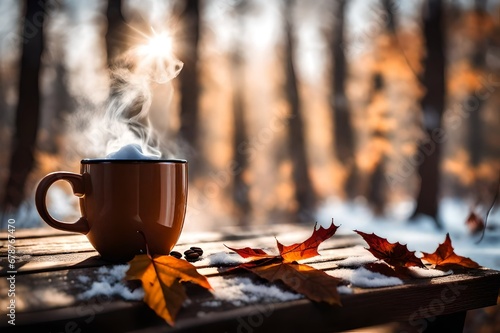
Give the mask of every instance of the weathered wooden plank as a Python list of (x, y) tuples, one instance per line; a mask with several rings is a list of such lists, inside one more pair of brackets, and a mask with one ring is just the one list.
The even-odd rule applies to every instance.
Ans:
[[(462, 311), (496, 304), (496, 297), (500, 283), (500, 273), (487, 270), (475, 270), (465, 274), (460, 274), (426, 280), (412, 280), (404, 285), (387, 288), (367, 289), (355, 288), (355, 294), (342, 296), (343, 307), (332, 307), (311, 302), (305, 299), (294, 301), (279, 303), (238, 306), (227, 302), (220, 306), (207, 308), (201, 304), (210, 297), (206, 292), (201, 296), (195, 292), (190, 294), (192, 302), (180, 312), (175, 328), (169, 328), (139, 302), (127, 302), (114, 298), (102, 297), (87, 301), (79, 300), (73, 296), (79, 294), (59, 286), (64, 280), (64, 274), (59, 271), (57, 276), (48, 275), (44, 286), (37, 286), (31, 293), (36, 301), (28, 310), (18, 312), (17, 321), (18, 325), (32, 325), (54, 329), (64, 328), (67, 322), (72, 321), (79, 327), (98, 330), (113, 324), (113, 330), (119, 331), (125, 323), (127, 330), (137, 329), (142, 332), (187, 332), (195, 330), (212, 331), (244, 331), (245, 324), (255, 332), (298, 331), (336, 331), (368, 326), (390, 321), (407, 321), (416, 328), (422, 328), (427, 324), (422, 318)], [(62, 303), (52, 308), (36, 308), (37, 302), (45, 304), (47, 295), (39, 292), (50, 287), (52, 298), (59, 299)], [(69, 271), (66, 280), (75, 278), (79, 269)], [(116, 321), (111, 320), (119, 318), (120, 314), (125, 319)], [(199, 317), (202, 312), (205, 316)]]
[(172, 328), (163, 324), (152, 327), (139, 329), (135, 332), (190, 332), (199, 330), (204, 331), (239, 332), (279, 332), (283, 331), (304, 332), (324, 332), (341, 331), (395, 321), (406, 321), (418, 331), (425, 328), (428, 323), (424, 318), (453, 313), (496, 304), (496, 296), (500, 282), (499, 272), (483, 271), (478, 270), (470, 274), (435, 278), (430, 281), (416, 280), (406, 285), (386, 288), (368, 289), (356, 288), (354, 295), (341, 295), (343, 307), (333, 307), (308, 301), (304, 299), (281, 303), (257, 304), (229, 309), (215, 308), (204, 316), (192, 321), (196, 304), (180, 313), (176, 326)]
[[(86, 250), (81, 252), (63, 253), (70, 243), (64, 243), (60, 250), (56, 251), (56, 254), (20, 255), (16, 261), (17, 272), (21, 274), (46, 271), (52, 271), (60, 269), (66, 269), (69, 267), (92, 267), (104, 265), (109, 265), (109, 262), (99, 259), (97, 251), (91, 250)], [(351, 248), (343, 247), (360, 240), (357, 238), (353, 239), (349, 237), (340, 237), (328, 243), (329, 248), (325, 248), (320, 251), (321, 255), (313, 258), (301, 261), (301, 263), (307, 264), (311, 264), (315, 267), (325, 267), (332, 268), (333, 266), (318, 265), (321, 262), (328, 262), (334, 260), (340, 260), (355, 255), (362, 255), (366, 252), (361, 246), (349, 247)], [(232, 252), (219, 242), (203, 243), (204, 255), (201, 260), (193, 263), (198, 269), (205, 269), (204, 274), (213, 274), (217, 271), (216, 268), (210, 268), (210, 256), (220, 252)], [(5, 276), (7, 273), (7, 257), (0, 257), (0, 276)], [(173, 249), (182, 252), (191, 245), (185, 246), (182, 244)]]
[[(54, 236), (27, 238), (16, 239), (15, 247), (18, 264), (22, 265), (28, 261), (39, 261), (44, 260), (57, 262), (59, 257), (62, 261), (67, 261), (66, 257), (78, 254), (82, 254), (81, 258), (94, 255), (95, 251), (84, 235), (76, 234), (72, 234), (68, 233), (64, 236), (60, 235)], [(247, 247), (245, 246), (259, 247), (276, 251), (276, 239), (272, 236), (264, 236), (261, 234), (256, 234), (242, 235), (223, 242), (219, 240), (215, 241), (206, 238), (201, 241), (191, 241), (197, 239), (202, 236), (198, 233), (192, 234), (188, 233), (182, 237), (175, 249), (181, 252), (194, 245), (202, 246), (206, 254), (224, 251), (228, 251), (224, 244), (234, 247)], [(320, 246), (320, 249), (341, 248), (345, 248), (350, 247), (355, 244), (362, 244), (361, 238), (356, 235), (340, 235), (326, 241)], [(0, 267), (6, 267), (8, 245), (7, 241), (0, 244)], [(310, 234), (310, 230), (304, 231)], [(43, 259), (37, 260), (38, 256)]]
[[(44, 238), (27, 238), (16, 240), (15, 245), (17, 256), (27, 255), (31, 256), (81, 252), (94, 251), (94, 249), (85, 236), (75, 234), (77, 235), (61, 236), (52, 236)], [(3, 243), (0, 247), (0, 257), (4, 257), (7, 255), (8, 247), (8, 243)]]
[[(222, 227), (216, 232), (190, 232), (186, 231), (181, 234), (178, 244), (204, 243), (211, 242), (223, 241), (229, 244), (235, 241), (267, 237), (272, 241), (267, 246), (274, 246), (276, 243), (274, 237), (278, 238), (282, 243), (286, 243), (291, 240), (295, 241), (301, 241), (308, 237), (311, 233), (311, 226), (299, 225), (269, 225), (261, 228), (257, 227), (242, 229), (238, 227)], [(28, 246), (35, 245), (39, 242), (38, 238), (44, 238), (51, 244), (65, 243), (69, 241), (74, 237), (85, 239), (83, 235), (61, 231), (51, 228), (37, 228), (33, 229), (19, 229), (15, 231), (16, 241), (16, 246)], [(0, 232), (0, 241), (6, 240), (8, 236), (8, 232)], [(0, 242), (0, 249), (1, 249), (4, 242)], [(346, 237), (344, 234), (336, 237)], [(59, 241), (57, 237), (63, 237)]]
[[(97, 256), (93, 256), (81, 261), (60, 263), (58, 262), (31, 262), (25, 265), (29, 270), (23, 274), (17, 274), (18, 286), (21, 290), (30, 291), (26, 294), (31, 294), (41, 286), (44, 288), (55, 288), (58, 290), (68, 290), (70, 295), (78, 294), (78, 289), (72, 289), (80, 286), (74, 283), (78, 280), (78, 276), (87, 276), (92, 281), (98, 281), (99, 278), (96, 273), (99, 266), (103, 266), (107, 262), (100, 260)], [(337, 267), (336, 261), (344, 257), (341, 250), (335, 249), (329, 250), (331, 259), (328, 261), (312, 262), (308, 264), (314, 267), (325, 271), (336, 269)], [(222, 271), (218, 268), (204, 265), (198, 269), (200, 273), (210, 278), (219, 277), (222, 273), (226, 276), (248, 276), (243, 271), (233, 271), (227, 274), (223, 268)], [(405, 285), (414, 285), (428, 284), (429, 282), (436, 283), (440, 281), (455, 281), (459, 277), (467, 280), (467, 274), (459, 274), (446, 277), (432, 279), (408, 280)], [(6, 285), (0, 284), (0, 293), (7, 293)], [(23, 266), (17, 271), (22, 272)], [(360, 292), (366, 289), (359, 289)], [(29, 303), (28, 299), (25, 303)]]
[[(224, 240), (228, 241), (266, 236), (270, 236), (284, 234), (293, 233), (300, 237), (311, 233), (312, 225), (304, 225), (277, 224), (259, 227), (244, 228), (237, 226), (221, 226), (217, 232), (211, 231), (201, 232), (185, 231), (179, 239), (179, 243), (183, 243), (191, 241), (199, 241), (203, 242), (208, 241), (210, 242)], [(39, 238), (63, 236), (76, 235), (80, 234), (55, 229), (47, 226), (39, 228), (28, 228), (16, 229), (14, 234), (17, 240), (28, 238)], [(7, 240), (9, 233), (5, 231), (0, 231), (0, 241)]]
[[(44, 237), (30, 237), (16, 238), (15, 245), (20, 248), (24, 247), (28, 247), (35, 246), (41, 243), (45, 243), (46, 246), (56, 246), (60, 244), (65, 244), (75, 242), (82, 242), (87, 240), (85, 236), (81, 234), (73, 233), (64, 233), (66, 234), (52, 235), (48, 235)], [(2, 242), (0, 245), (0, 249), (3, 249), (7, 243)]]
[[(373, 325), (390, 321), (406, 321), (417, 330), (424, 328), (427, 323), (422, 318), (448, 314), (496, 304), (496, 299), (500, 285), (500, 272), (488, 270), (475, 270), (438, 278), (406, 280), (404, 285), (385, 288), (366, 289), (353, 288), (354, 294), (342, 295), (343, 308), (332, 307), (302, 299), (290, 302), (249, 304), (240, 306), (225, 301), (216, 307), (208, 307), (204, 302), (213, 299), (211, 293), (189, 284), (187, 290), (192, 302), (180, 312), (175, 328), (169, 327), (141, 302), (129, 302), (113, 297), (98, 296), (85, 301), (79, 297), (92, 282), (99, 280), (98, 268), (108, 263), (99, 259), (91, 248), (83, 251), (88, 244), (84, 236), (76, 235), (57, 236), (52, 234), (45, 237), (21, 238), (16, 244), (20, 249), (35, 250), (30, 254), (24, 254), (16, 264), (19, 272), (16, 276), (17, 325), (41, 331), (74, 331), (79, 328), (85, 331), (105, 330), (114, 331), (135, 330), (147, 332), (163, 331), (167, 332), (218, 331), (236, 332), (305, 331), (337, 331)], [(275, 238), (258, 232), (248, 234), (235, 232), (228, 240), (213, 240), (220, 236), (191, 238), (186, 234), (175, 249), (182, 251), (193, 245), (202, 244), (206, 257), (221, 251), (230, 252), (222, 243), (235, 247), (247, 246), (269, 248), (275, 247)], [(352, 246), (363, 243), (359, 236), (336, 235), (321, 246), (321, 256), (302, 261), (316, 268), (328, 271), (336, 269), (338, 260), (351, 256), (368, 253), (360, 246)], [(201, 273), (214, 282), (218, 279), (251, 278), (257, 283), (266, 283), (246, 271), (225, 273), (210, 265), (210, 260), (202, 260), (195, 263)], [(286, 244), (304, 239), (312, 232), (307, 228), (294, 228), (301, 232), (291, 237), (278, 238)], [(5, 295), (8, 289), (6, 278), (1, 278), (0, 283), (0, 294)], [(6, 298), (0, 298), (0, 314), (5, 315)], [(6, 260), (5, 255), (0, 258), (0, 264)], [(1, 321), (0, 327), (6, 327), (6, 322)], [(86, 284), (80, 276), (88, 277)], [(44, 247), (51, 250), (44, 252)], [(198, 238), (197, 244), (192, 243)]]
[[(43, 272), (51, 272), (59, 270), (66, 270), (69, 268), (75, 268), (98, 267), (105, 265), (109, 263), (101, 259), (97, 254), (97, 252), (88, 252), (77, 256), (71, 255), (69, 256), (68, 261), (60, 261), (56, 260), (50, 261), (33, 261), (21, 263), (21, 265), (16, 267), (17, 275), (29, 274)], [(0, 271), (0, 276), (9, 276), (9, 271), (5, 265)], [(69, 261), (70, 258), (74, 258), (79, 257), (81, 259)]]
[[(14, 232), (16, 239), (33, 238), (38, 238), (52, 236), (66, 236), (70, 233), (56, 229), (46, 226), (47, 227), (33, 228), (16, 228)], [(8, 239), (9, 232), (4, 231), (0, 231), (0, 241)]]

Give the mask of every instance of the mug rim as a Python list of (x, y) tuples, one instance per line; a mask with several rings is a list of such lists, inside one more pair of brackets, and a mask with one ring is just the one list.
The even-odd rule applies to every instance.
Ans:
[(182, 159), (178, 159), (174, 158), (170, 159), (115, 159), (99, 158), (94, 159), (82, 159), (80, 164), (116, 164), (114, 163), (123, 164), (139, 164), (146, 163), (144, 164), (165, 163), (173, 163), (186, 164), (188, 160)]

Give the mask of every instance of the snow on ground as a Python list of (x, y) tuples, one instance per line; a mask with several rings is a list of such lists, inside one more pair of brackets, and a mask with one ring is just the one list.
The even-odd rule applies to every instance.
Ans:
[[(463, 201), (450, 198), (441, 200), (440, 209), (440, 217), (444, 224), (444, 230), (437, 230), (430, 218), (420, 218), (412, 222), (406, 221), (415, 207), (410, 203), (400, 203), (390, 208), (386, 217), (375, 217), (363, 203), (347, 203), (337, 200), (329, 200), (319, 209), (316, 217), (319, 224), (327, 227), (334, 217), (334, 223), (342, 226), (337, 230), (337, 234), (351, 234), (354, 229), (369, 233), (374, 232), (379, 236), (386, 238), (391, 242), (398, 242), (408, 245), (409, 250), (420, 252), (434, 252), (439, 244), (444, 242), (446, 233), (449, 232), (455, 252), (460, 255), (469, 257), (485, 267), (500, 270), (500, 233), (498, 229), (494, 231), (488, 230), (480, 244), (475, 244), (480, 236), (471, 236), (468, 232), (465, 221), (469, 213), (470, 206)], [(489, 226), (496, 224), (500, 221), (500, 210), (494, 209), (488, 221)]]
[(217, 252), (205, 257), (198, 261), (199, 265), (222, 266), (223, 265), (236, 265), (249, 261), (243, 258), (239, 255), (235, 253)]
[(447, 271), (443, 271), (436, 269), (426, 269), (418, 267), (414, 266), (416, 267), (410, 267), (408, 268), (412, 277), (417, 278), (431, 278), (445, 276), (453, 274), (452, 270)]
[[(283, 301), (293, 300), (303, 298), (303, 296), (299, 294), (285, 290), (274, 284), (257, 284), (249, 278), (243, 277), (234, 277), (228, 278), (219, 277), (209, 280), (213, 288), (212, 294), (213, 293), (216, 300), (230, 302), (237, 307), (246, 304), (254, 304), (262, 302)], [(209, 301), (202, 304), (206, 306), (217, 306), (218, 303), (213, 301)]]
[(372, 263), (378, 260), (372, 255), (368, 253), (367, 255), (358, 256), (354, 256), (348, 257), (342, 260), (335, 262), (339, 267), (359, 267), (365, 264)]
[(144, 296), (144, 292), (142, 288), (138, 288), (132, 291), (122, 282), (129, 267), (128, 265), (116, 265), (112, 267), (103, 266), (96, 270), (97, 275), (97, 279), (90, 282), (90, 278), (82, 276), (78, 278), (79, 282), (82, 283), (82, 287), (87, 288), (84, 292), (79, 295), (79, 299), (89, 299), (93, 297), (102, 295), (107, 296), (116, 295), (121, 297), (126, 300), (142, 300)]
[(369, 288), (386, 287), (404, 284), (402, 280), (396, 277), (389, 277), (379, 273), (373, 272), (368, 270), (363, 267), (360, 267), (355, 269), (349, 269), (343, 268), (330, 271), (327, 271), (327, 274), (350, 282), (354, 286), (364, 288)]
[(343, 286), (338, 286), (337, 289), (339, 294), (351, 294), (353, 293), (353, 289), (347, 286), (341, 285)]

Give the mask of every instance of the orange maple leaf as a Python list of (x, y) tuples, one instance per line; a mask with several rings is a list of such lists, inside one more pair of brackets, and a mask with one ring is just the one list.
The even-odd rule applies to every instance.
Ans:
[(137, 256), (129, 262), (130, 267), (126, 274), (127, 280), (141, 280), (145, 293), (143, 301), (170, 325), (174, 324), (175, 318), (187, 296), (181, 282), (191, 282), (199, 285), (207, 289), (212, 289), (206, 277), (198, 273), (195, 266), (184, 260), (178, 259), (172, 256), (157, 256), (152, 258), (145, 254)]
[(369, 247), (367, 250), (373, 254), (377, 258), (383, 260), (390, 265), (396, 267), (407, 267), (416, 266), (424, 268), (426, 267), (419, 258), (415, 257), (415, 251), (409, 251), (406, 245), (403, 245), (398, 242), (396, 243), (391, 243), (387, 241), (387, 239), (379, 237), (373, 233), (369, 234), (357, 230), (353, 230), (357, 233), (368, 243)]
[(454, 268), (452, 267), (461, 268), (478, 268), (481, 266), (479, 264), (469, 258), (457, 255), (454, 251), (448, 232), (447, 234), (444, 243), (440, 244), (433, 254), (423, 252), (422, 251), (423, 255), (422, 259), (432, 264), (436, 267), (447, 268)]
[(289, 246), (283, 245), (277, 240), (277, 245), (281, 256), (284, 262), (291, 262), (295, 261), (310, 258), (319, 255), (317, 250), (319, 245), (324, 241), (329, 238), (333, 236), (338, 228), (338, 226), (334, 226), (333, 221), (329, 228), (325, 229), (321, 225), (319, 229), (316, 229), (316, 223), (312, 235), (302, 243), (293, 244)]
[(319, 255), (317, 250), (319, 245), (324, 241), (334, 235), (338, 227), (334, 225), (332, 220), (332, 224), (326, 229), (322, 227), (316, 230), (316, 224), (311, 236), (303, 242), (288, 246), (283, 245), (277, 240), (279, 255), (271, 255), (260, 249), (255, 249), (247, 247), (240, 249), (228, 248), (234, 251), (244, 258), (252, 258), (253, 260), (239, 265), (235, 268), (243, 268), (271, 282), (280, 281), (293, 290), (304, 295), (314, 301), (340, 305), (340, 298), (337, 291), (337, 285), (342, 281), (310, 266), (296, 263), (297, 260), (305, 259)]
[(333, 222), (326, 230), (321, 225), (319, 229), (316, 229), (317, 224), (315, 224), (313, 232), (311, 236), (303, 242), (294, 244), (287, 246), (282, 244), (276, 239), (278, 249), (280, 254), (278, 255), (272, 255), (265, 252), (264, 250), (247, 247), (239, 249), (232, 248), (227, 246), (226, 247), (234, 251), (242, 257), (245, 258), (261, 259), (265, 258), (274, 259), (280, 259), (284, 262), (290, 262), (310, 258), (319, 255), (317, 250), (320, 244), (327, 239), (333, 236), (338, 228)]
[(478, 215), (472, 211), (471, 211), (465, 223), (467, 226), (471, 234), (477, 234), (482, 232), (485, 228), (485, 223), (483, 219)]

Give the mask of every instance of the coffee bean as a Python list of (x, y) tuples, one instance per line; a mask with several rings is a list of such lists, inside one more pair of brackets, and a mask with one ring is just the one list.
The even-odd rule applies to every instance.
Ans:
[(181, 259), (182, 258), (182, 254), (176, 251), (172, 251), (171, 250), (170, 255), (178, 259)]
[(199, 247), (191, 247), (190, 249), (197, 253), (201, 256), (203, 255), (203, 250)]
[(185, 256), (186, 260), (190, 261), (194, 261), (198, 260), (199, 256), (199, 254), (193, 251), (194, 252), (192, 252), (185, 254)]
[(185, 257), (188, 258), (198, 258), (199, 256), (199, 254), (195, 252), (193, 252), (185, 254)]
[(189, 249), (185, 251), (184, 250), (184, 255), (187, 255), (192, 253), (196, 253), (196, 252), (190, 249)]

